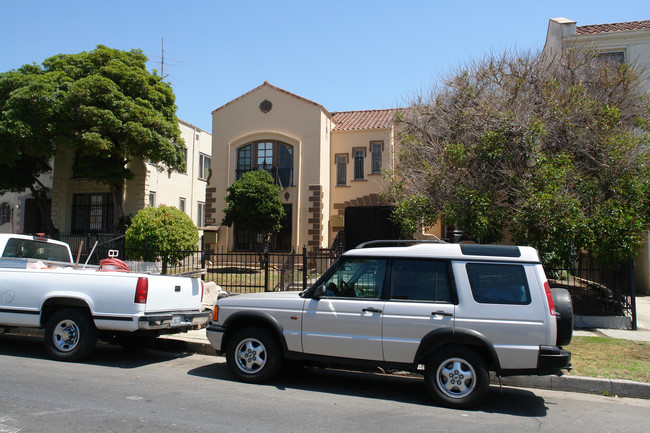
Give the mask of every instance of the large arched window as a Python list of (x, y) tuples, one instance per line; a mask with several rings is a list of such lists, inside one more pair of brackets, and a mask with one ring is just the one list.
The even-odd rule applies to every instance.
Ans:
[(293, 186), (293, 146), (279, 141), (261, 140), (246, 144), (237, 149), (237, 159), (236, 178), (239, 179), (245, 172), (253, 170), (266, 170), (273, 176), (277, 184), (282, 187)]
[(0, 205), (0, 225), (7, 223), (11, 221), (11, 206), (7, 203), (5, 202)]

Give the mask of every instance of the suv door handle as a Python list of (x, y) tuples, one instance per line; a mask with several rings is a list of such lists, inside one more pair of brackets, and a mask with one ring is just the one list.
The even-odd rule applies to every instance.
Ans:
[(381, 309), (377, 309), (372, 307), (368, 307), (363, 309), (362, 308), (362, 312), (382, 313), (382, 311)]
[(449, 317), (453, 317), (453, 313), (446, 312), (441, 310), (436, 311), (431, 313), (433, 315), (440, 315)]

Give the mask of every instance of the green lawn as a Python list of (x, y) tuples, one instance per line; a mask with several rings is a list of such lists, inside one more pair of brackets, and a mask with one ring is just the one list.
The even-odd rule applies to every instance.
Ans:
[(573, 371), (568, 375), (573, 376), (584, 376), (614, 379), (622, 379), (650, 383), (650, 342), (634, 341), (604, 337), (587, 337), (579, 336), (573, 338), (571, 344), (565, 348), (572, 352), (572, 359)]

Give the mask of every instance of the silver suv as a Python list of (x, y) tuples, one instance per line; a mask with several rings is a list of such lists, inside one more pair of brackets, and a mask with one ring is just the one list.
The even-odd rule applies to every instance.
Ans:
[(212, 323), (207, 329), (208, 340), (218, 353), (225, 353), (229, 370), (239, 380), (255, 383), (268, 381), (278, 373), (285, 359), (381, 367), (423, 373), (427, 390), (439, 404), (460, 408), (474, 406), (484, 398), (489, 386), (489, 371), (494, 371), (498, 376), (561, 374), (561, 370), (570, 368), (570, 353), (560, 347), (571, 341), (573, 318), (570, 295), (564, 289), (550, 289), (537, 251), (529, 247), (432, 243), (420, 243), (409, 246), (376, 247), (374, 241), (347, 252), (311, 287), (303, 292), (264, 293), (224, 297), (217, 302)]

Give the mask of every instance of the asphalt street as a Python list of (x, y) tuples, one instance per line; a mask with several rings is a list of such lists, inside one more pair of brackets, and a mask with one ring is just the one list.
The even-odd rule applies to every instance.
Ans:
[(485, 405), (473, 411), (447, 409), (432, 405), (420, 379), (315, 369), (292, 370), (269, 385), (243, 384), (232, 379), (222, 357), (157, 351), (149, 349), (138, 352), (128, 352), (117, 346), (100, 345), (90, 358), (80, 363), (57, 362), (47, 358), (41, 340), (33, 337), (0, 335), (0, 433), (11, 433), (39, 431), (55, 432), (134, 431), (152, 432), (205, 431), (323, 432), (370, 431), (529, 431), (556, 432), (560, 431), (593, 432), (607, 431), (646, 432), (650, 400), (607, 397), (554, 391), (492, 387)]

